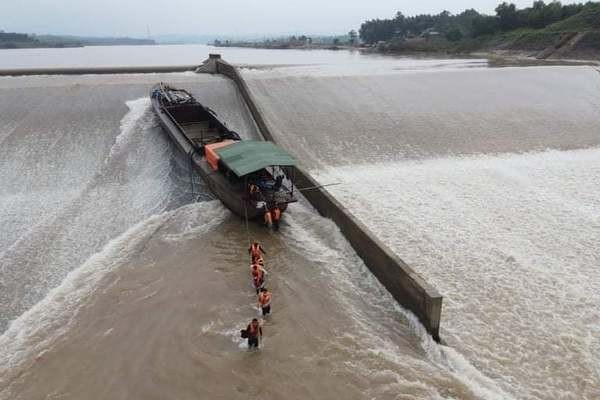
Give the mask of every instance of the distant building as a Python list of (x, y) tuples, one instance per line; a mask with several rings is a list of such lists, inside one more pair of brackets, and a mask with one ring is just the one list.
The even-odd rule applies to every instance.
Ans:
[(420, 37), (424, 37), (426, 38), (431, 37), (438, 36), (442, 35), (437, 31), (434, 29), (436, 28), (430, 27), (432, 28), (425, 29), (420, 35)]

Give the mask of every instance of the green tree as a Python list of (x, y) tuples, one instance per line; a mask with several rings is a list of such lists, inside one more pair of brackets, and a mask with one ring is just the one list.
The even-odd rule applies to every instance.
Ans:
[(503, 2), (503, 3), (497, 6), (495, 10), (498, 18), (499, 18), (499, 25), (501, 30), (506, 31), (514, 29), (518, 27), (519, 20), (515, 4)]
[(463, 38), (463, 34), (460, 29), (456, 28), (452, 28), (447, 32), (445, 36), (447, 40), (454, 42), (461, 40)]
[(498, 17), (486, 16), (481, 16), (472, 20), (471, 31), (472, 37), (477, 37), (485, 35), (490, 35), (496, 33), (500, 29)]
[(357, 42), (357, 37), (358, 37), (357, 33), (353, 28), (348, 34), (349, 40), (349, 44), (350, 46), (354, 46)]

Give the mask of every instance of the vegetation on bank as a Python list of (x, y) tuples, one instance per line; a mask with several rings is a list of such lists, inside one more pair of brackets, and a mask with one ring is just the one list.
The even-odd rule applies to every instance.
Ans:
[(38, 35), (32, 35), (21, 33), (4, 32), (0, 30), (0, 49), (35, 48), (53, 48), (78, 47), (100, 45), (146, 45), (155, 44), (154, 40), (145, 39), (123, 38), (100, 38), (72, 36)]
[(348, 35), (322, 36), (292, 35), (292, 36), (254, 40), (236, 41), (215, 39), (213, 45), (219, 47), (242, 47), (255, 48), (278, 49), (311, 49), (315, 48), (330, 49), (336, 49), (358, 44), (358, 34), (355, 30), (351, 30)]
[(576, 55), (593, 54), (600, 46), (598, 40), (600, 29), (600, 2), (564, 5), (557, 1), (547, 3), (541, 1), (534, 1), (531, 7), (519, 9), (513, 4), (504, 2), (496, 8), (496, 16), (485, 15), (471, 9), (456, 15), (444, 11), (436, 15), (421, 15), (406, 17), (400, 12), (392, 19), (377, 19), (364, 22), (359, 31), (361, 40), (369, 45), (377, 46), (381, 51), (422, 51), (471, 52), (481, 50), (515, 50), (537, 52), (544, 58), (556, 53), (560, 48), (566, 48)]

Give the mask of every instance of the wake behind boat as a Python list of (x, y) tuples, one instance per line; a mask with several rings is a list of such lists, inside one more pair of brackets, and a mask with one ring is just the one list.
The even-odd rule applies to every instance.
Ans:
[(189, 92), (160, 83), (152, 88), (151, 93), (152, 106), (166, 132), (179, 150), (188, 156), (193, 169), (203, 178), (214, 195), (220, 199), (226, 207), (239, 216), (254, 219), (262, 217), (270, 221), (273, 214), (278, 219), (289, 203), (296, 202), (292, 177), (295, 160), (284, 150), (271, 142), (251, 140), (241, 140), (240, 136), (219, 120), (215, 112), (199, 103)]

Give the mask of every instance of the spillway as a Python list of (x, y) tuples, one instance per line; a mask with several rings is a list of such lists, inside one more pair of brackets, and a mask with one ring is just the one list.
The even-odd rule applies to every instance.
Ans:
[(592, 67), (552, 67), (485, 69), (448, 68), (416, 71), (389, 70), (370, 74), (341, 70), (337, 65), (317, 68), (282, 68), (268, 72), (244, 71), (244, 76), (276, 138), (299, 157), (321, 184), (340, 183), (327, 189), (444, 296), (444, 311), (440, 335), (447, 340), (450, 364), (457, 353), (504, 391), (499, 397), (592, 399), (600, 396), (599, 362), (600, 356), (598, 274), (599, 244), (600, 120), (600, 77)]
[[(3, 334), (0, 338), (0, 399), (70, 398), (194, 398), (212, 396), (231, 398), (365, 398), (504, 398), (503, 390), (456, 353), (449, 363), (449, 350), (435, 344), (410, 313), (398, 307), (392, 298), (372, 276), (334, 226), (303, 202), (292, 208), (279, 236), (252, 225), (247, 236), (242, 222), (206, 193), (192, 193), (186, 161), (172, 151), (146, 100), (148, 89), (159, 80), (186, 87), (211, 107), (237, 131), (255, 136), (255, 127), (233, 84), (224, 78), (186, 74), (157, 75), (0, 78), (0, 102), (10, 117), (2, 119), (2, 222), (12, 228), (3, 232), (1, 253)], [(249, 280), (246, 247), (249, 236), (257, 238), (266, 246), (270, 288), (274, 293), (274, 314), (265, 326), (264, 348), (259, 352), (248, 352), (238, 333), (257, 312)], [(15, 92), (23, 101), (14, 102)]]
[[(0, 164), (0, 220), (5, 228), (0, 237), (0, 399), (73, 398), (197, 398), (498, 399), (599, 398), (598, 273), (598, 145), (598, 73), (586, 67), (484, 69), (478, 60), (402, 60), (386, 63), (245, 69), (243, 73), (266, 118), (283, 145), (324, 183), (342, 182), (329, 190), (446, 297), (441, 334), (447, 345), (435, 344), (412, 315), (400, 307), (373, 277), (336, 228), (303, 202), (292, 207), (278, 235), (251, 224), (250, 232), (189, 176), (186, 160), (173, 151), (151, 112), (146, 96), (153, 83), (163, 81), (188, 88), (235, 129), (251, 138), (258, 132), (234, 84), (223, 77), (188, 74), (168, 74), (0, 78)], [(245, 249), (249, 237), (258, 238), (267, 250), (268, 285), (274, 294), (274, 314), (265, 326), (265, 346), (258, 352), (248, 352), (238, 333), (258, 311), (250, 285)]]

